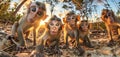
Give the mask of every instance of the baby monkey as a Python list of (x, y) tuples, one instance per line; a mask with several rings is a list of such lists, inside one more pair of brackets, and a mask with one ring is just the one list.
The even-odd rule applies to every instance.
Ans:
[(90, 40), (88, 36), (89, 36), (89, 33), (90, 25), (87, 20), (82, 20), (79, 27), (79, 37), (82, 41), (83, 39), (83, 44), (84, 44), (88, 47), (93, 48), (93, 47)]
[[(84, 49), (82, 49), (81, 45), (80, 47), (79, 38), (79, 31), (77, 23), (80, 19), (80, 16), (75, 14), (74, 12), (69, 12), (63, 20), (65, 24), (64, 27), (64, 38), (65, 46), (62, 48), (68, 48), (69, 47), (69, 43), (68, 38), (70, 38), (72, 42), (72, 43), (75, 47), (76, 49), (77, 47), (77, 51), (80, 51), (77, 53), (81, 53), (78, 55), (82, 55), (84, 53)], [(75, 42), (75, 46), (74, 44)]]
[(17, 38), (18, 42), (16, 41), (11, 37), (13, 42), (19, 47), (17, 48), (22, 48), (26, 46), (25, 43), (25, 39), (28, 38), (29, 35), (32, 30), (33, 32), (34, 44), (32, 45), (36, 45), (36, 41), (37, 33), (39, 32), (37, 32), (39, 28), (39, 25), (40, 21), (46, 19), (46, 15), (47, 17), (46, 12), (46, 8), (45, 4), (37, 1), (35, 2), (31, 2), (28, 7), (27, 13), (18, 21), (20, 22), (15, 22), (12, 27), (12, 35), (16, 40)]
[(39, 41), (40, 39), (39, 44), (36, 48), (32, 53), (31, 56), (37, 56), (44, 57), (44, 52), (43, 51), (46, 46), (48, 47), (49, 51), (47, 52), (51, 51), (49, 52), (53, 54), (54, 53), (61, 53), (59, 49), (60, 35), (61, 37), (62, 24), (61, 19), (54, 15), (55, 16), (51, 17), (48, 23), (46, 23), (47, 25), (46, 29), (44, 33), (40, 38)]

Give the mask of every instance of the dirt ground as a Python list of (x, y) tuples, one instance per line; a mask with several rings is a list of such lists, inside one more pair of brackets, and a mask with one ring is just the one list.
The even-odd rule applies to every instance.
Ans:
[[(45, 57), (120, 57), (120, 41), (116, 38), (118, 38), (118, 35), (114, 35), (113, 37), (115, 40), (114, 44), (115, 43), (113, 46), (108, 46), (109, 39), (108, 38), (106, 34), (93, 35), (91, 34), (93, 36), (90, 36), (91, 41), (94, 47), (95, 48), (90, 48), (83, 46), (82, 46), (85, 50), (85, 52), (83, 56), (78, 56), (75, 54), (74, 53), (71, 47), (69, 47), (71, 48), (67, 50), (65, 49), (59, 49), (62, 51), (62, 55), (53, 55), (49, 56), (46, 54), (45, 53)], [(32, 46), (32, 43), (31, 42), (27, 42), (26, 40), (27, 46), (28, 47), (29, 47), (28, 49), (21, 52), (15, 50), (15, 45), (10, 43), (10, 41), (8, 40), (6, 40), (6, 35), (10, 35), (11, 33), (10, 29), (11, 31), (11, 25), (5, 25), (7, 26), (0, 24), (0, 57), (1, 57), (1, 54), (10, 54), (8, 55), (15, 57), (13, 56), (20, 57), (29, 57), (31, 52), (34, 50), (34, 47), (30, 47)], [(39, 37), (42, 33), (43, 31), (43, 30), (40, 30), (39, 34), (40, 33)], [(31, 41), (32, 39), (32, 34), (30, 37)], [(7, 34), (2, 34), (5, 33)], [(62, 36), (61, 38), (63, 38)], [(1, 33), (2, 32), (4, 33)]]

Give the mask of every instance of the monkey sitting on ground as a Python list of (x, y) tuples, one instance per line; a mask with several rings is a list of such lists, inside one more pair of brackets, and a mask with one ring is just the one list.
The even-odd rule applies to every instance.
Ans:
[(38, 32), (39, 26), (41, 24), (39, 24), (41, 20), (42, 20), (46, 19), (47, 15), (46, 14), (46, 8), (45, 4), (37, 1), (35, 2), (33, 2), (29, 4), (27, 13), (25, 13), (27, 14), (23, 16), (25, 17), (23, 17), (18, 21), (20, 22), (15, 22), (12, 27), (12, 37), (16, 38), (17, 40), (18, 38), (18, 42), (16, 42), (13, 38), (12, 40), (18, 47), (19, 48), (25, 47), (25, 40), (23, 39), (28, 38), (29, 35), (32, 30), (33, 30), (33, 32), (34, 44), (32, 45), (36, 45), (36, 37)]
[(34, 55), (43, 57), (45, 55), (41, 54), (45, 52), (43, 52), (45, 46), (47, 46), (51, 51), (49, 52), (54, 53), (61, 53), (59, 49), (59, 45), (60, 39), (62, 28), (62, 24), (61, 19), (57, 17), (55, 15), (51, 18), (50, 19), (48, 23), (47, 22), (47, 27), (44, 33), (40, 38), (39, 41), (40, 39), (39, 44), (36, 48), (37, 49), (33, 51), (31, 55), (31, 56), (35, 56)]
[(73, 12), (69, 12), (63, 20), (65, 24), (64, 27), (64, 38), (65, 46), (62, 48), (68, 48), (69, 47), (68, 38), (69, 36), (71, 39), (71, 40), (73, 43), (73, 45), (75, 41), (75, 48), (77, 48), (77, 50), (78, 50), (80, 54), (78, 55), (83, 55), (84, 51), (84, 49), (82, 49), (81, 45), (80, 47), (79, 38), (79, 31), (77, 23), (79, 21), (80, 17), (81, 16), (77, 15)]
[(89, 33), (90, 25), (87, 20), (82, 20), (79, 27), (79, 37), (82, 41), (83, 39), (83, 44), (84, 44), (88, 47), (93, 48), (93, 47), (90, 40), (88, 36), (89, 36)]
[[(101, 14), (101, 18), (105, 24), (109, 38), (110, 38), (110, 46), (113, 42), (114, 44), (114, 40), (112, 36), (112, 30), (113, 26), (119, 26), (120, 28), (120, 19), (119, 21), (118, 17), (116, 17), (113, 11), (108, 9), (103, 9)], [(119, 33), (120, 29), (119, 27), (118, 29), (118, 33), (120, 37), (120, 31)]]

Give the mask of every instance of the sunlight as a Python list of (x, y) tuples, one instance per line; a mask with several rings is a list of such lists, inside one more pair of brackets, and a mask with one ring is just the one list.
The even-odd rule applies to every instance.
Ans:
[(40, 22), (40, 26), (41, 26), (45, 25), (45, 21), (41, 20)]

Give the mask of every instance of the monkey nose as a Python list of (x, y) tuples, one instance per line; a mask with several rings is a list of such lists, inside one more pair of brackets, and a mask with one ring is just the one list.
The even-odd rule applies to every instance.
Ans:
[(52, 28), (55, 30), (56, 30), (56, 27)]

